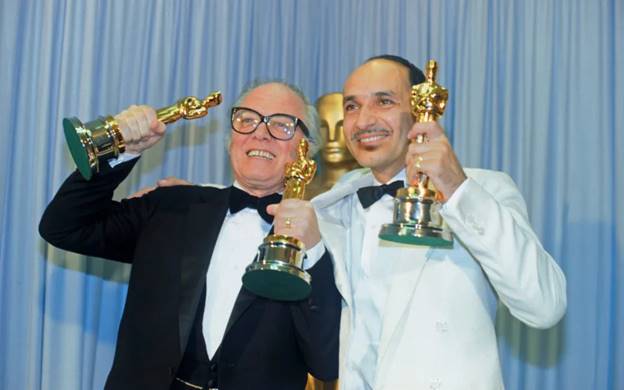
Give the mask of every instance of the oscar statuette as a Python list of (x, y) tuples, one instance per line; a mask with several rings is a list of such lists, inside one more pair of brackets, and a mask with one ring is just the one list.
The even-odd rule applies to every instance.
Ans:
[(311, 199), (316, 196), (331, 189), (338, 180), (346, 173), (352, 170), (360, 167), (346, 146), (346, 142), (343, 131), (343, 97), (341, 92), (332, 92), (324, 95), (318, 98), (316, 105), (321, 121), (320, 131), (322, 136), (323, 142), (319, 155), (319, 161), (317, 173), (313, 180), (306, 188), (306, 195), (307, 199)]
[[(86, 180), (90, 180), (94, 173), (99, 172), (100, 163), (116, 157), (125, 151), (125, 143), (118, 122), (111, 116), (104, 116), (84, 124), (76, 117), (62, 119), (66, 141), (73, 159), (80, 173)], [(156, 110), (158, 120), (166, 124), (174, 122), (182, 118), (187, 120), (200, 118), (208, 114), (208, 109), (221, 103), (222, 97), (220, 91), (215, 91), (202, 100), (192, 96), (178, 100), (175, 104)]]
[[(273, 234), (266, 237), (258, 249), (258, 254), (252, 263), (247, 267), (242, 279), (244, 287), (257, 295), (274, 300), (294, 301), (304, 299), (309, 296), (311, 289), (310, 283), (311, 277), (302, 267), (306, 247), (300, 239), (284, 235)], [(284, 183), (285, 187), (282, 199), (304, 199), (305, 193), (305, 187), (312, 179), (316, 170), (316, 161), (307, 158), (309, 146), (307, 140), (302, 139), (298, 146), (298, 153), (296, 161), (286, 164)]]
[[(428, 177), (421, 173), (418, 177), (417, 183), (398, 190), (394, 202), (393, 223), (383, 225), (379, 234), (380, 239), (407, 244), (447, 248), (452, 247), (453, 243), (452, 235), (439, 213), (441, 206), (442, 194), (438, 192), (430, 182)], [(429, 122), (436, 121), (444, 112), (448, 98), (448, 91), (436, 82), (437, 62), (431, 59), (427, 64), (425, 75), (427, 80), (420, 84), (412, 86), (411, 99), (411, 110), (416, 122)], [(426, 142), (424, 135), (419, 135), (413, 142), (422, 143)]]

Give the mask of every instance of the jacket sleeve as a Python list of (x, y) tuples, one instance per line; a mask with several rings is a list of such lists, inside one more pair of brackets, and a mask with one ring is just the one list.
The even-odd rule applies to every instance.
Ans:
[(128, 175), (137, 160), (133, 160), (108, 169), (93, 176), (91, 181), (85, 181), (77, 170), (68, 177), (45, 210), (39, 225), (39, 231), (42, 237), (51, 244), (59, 248), (85, 255), (105, 258), (118, 261), (131, 262), (137, 237), (140, 231), (141, 224), (151, 212), (151, 204), (150, 197), (146, 197), (118, 202), (112, 200), (114, 190)]
[(529, 223), (525, 202), (512, 179), (502, 172), (482, 171), (473, 178), (468, 178), (458, 189), (444, 206), (441, 212), (444, 219), (460, 242), (480, 264), (500, 299), (509, 309), (514, 316), (530, 326), (538, 328), (547, 328), (556, 324), (564, 315), (567, 305), (565, 276), (555, 261), (544, 249)]
[(331, 255), (327, 250), (314, 266), (308, 270), (311, 276), (312, 291), (309, 298), (300, 302), (292, 304), (291, 309), (292, 317), (296, 328), (299, 345), (310, 373), (315, 377), (321, 380), (328, 381), (337, 379), (338, 375), (339, 332), (341, 305), (341, 299), (334, 280)]

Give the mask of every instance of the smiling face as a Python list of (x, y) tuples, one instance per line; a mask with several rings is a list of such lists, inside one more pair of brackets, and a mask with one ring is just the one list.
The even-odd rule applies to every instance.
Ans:
[(360, 165), (370, 168), (379, 182), (387, 182), (404, 167), (408, 144), (407, 134), (413, 123), (410, 107), (410, 87), (408, 68), (391, 61), (380, 59), (368, 62), (356, 69), (345, 82), (343, 91), (344, 127), (345, 140), (349, 149)]
[[(287, 141), (277, 140), (270, 135), (265, 124), (261, 123), (252, 134), (240, 134), (233, 131), (229, 148), (231, 165), (235, 179), (243, 188), (253, 195), (262, 196), (283, 190), (283, 181), (286, 163), (292, 161), (296, 158), (297, 146), (303, 135), (301, 129), (297, 127), (294, 137)], [(250, 108), (266, 116), (278, 113), (289, 114), (304, 119), (305, 107), (303, 101), (292, 91), (287, 87), (278, 83), (269, 83), (260, 86), (250, 91), (238, 106)]]

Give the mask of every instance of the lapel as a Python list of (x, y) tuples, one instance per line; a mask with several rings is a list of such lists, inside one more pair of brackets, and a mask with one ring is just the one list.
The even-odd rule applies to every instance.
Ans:
[(312, 202), (317, 209), (322, 210), (330, 207), (338, 202), (342, 199), (352, 194), (362, 187), (372, 185), (374, 181), (372, 173), (369, 169), (358, 169), (348, 173), (335, 185), (330, 190), (319, 195), (312, 200)]
[(197, 309), (205, 282), (208, 267), (224, 219), (227, 212), (230, 187), (222, 189), (205, 189), (198, 203), (192, 204), (189, 208), (182, 228), (185, 239), (184, 253), (181, 259), (180, 270), (179, 328), (179, 334), (181, 353), (183, 355), (193, 323), (197, 315)]
[(405, 321), (411, 307), (415, 292), (418, 287), (425, 265), (435, 252), (436, 249), (429, 247), (410, 246), (410, 245), (386, 242), (380, 240), (381, 245), (397, 248), (398, 255), (391, 260), (392, 274), (389, 293), (387, 298), (382, 321), (382, 328), (379, 347), (379, 354), (378, 361), (382, 362), (386, 353), (391, 352), (389, 348), (393, 337), (399, 328), (406, 325)]
[[(359, 188), (370, 185), (375, 181), (369, 169), (359, 169), (350, 173), (348, 177), (335, 185), (332, 189), (316, 197), (312, 201), (319, 217), (319, 222), (324, 242), (329, 245), (333, 256), (334, 266), (334, 276), (337, 288), (348, 306), (352, 304), (350, 280), (348, 270), (351, 257), (360, 256), (363, 233), (359, 231), (360, 226), (351, 224), (353, 209), (358, 206), (350, 195), (356, 192)], [(344, 231), (339, 232), (337, 227), (343, 227)]]
[(241, 316), (258, 297), (254, 294), (250, 292), (245, 288), (241, 287), (235, 303), (231, 313), (225, 330), (224, 335), (222, 340), (225, 340), (226, 335), (227, 335), (232, 327), (237, 321)]

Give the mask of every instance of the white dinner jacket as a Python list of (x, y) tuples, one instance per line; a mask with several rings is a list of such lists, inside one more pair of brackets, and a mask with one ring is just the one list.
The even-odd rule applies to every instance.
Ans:
[[(502, 172), (465, 168), (468, 178), (445, 204), (441, 213), (454, 235), (453, 249), (439, 249), (391, 243), (380, 241), (380, 250), (386, 262), (382, 269), (390, 275), (392, 281), (383, 317), (374, 389), (503, 389), (494, 324), (498, 298), (515, 317), (532, 327), (547, 328), (557, 323), (566, 311), (566, 281), (561, 269), (543, 248), (529, 224), (524, 200), (510, 177)], [(358, 188), (374, 184), (374, 179), (369, 169), (360, 169), (347, 175), (329, 191), (312, 200), (320, 219), (345, 228), (334, 237), (321, 226), (325, 243), (334, 254), (336, 284), (343, 297), (340, 338), (340, 374), (344, 376), (352, 319), (352, 293), (348, 275), (349, 259), (361, 255), (363, 222), (355, 220), (360, 203), (354, 194)]]

